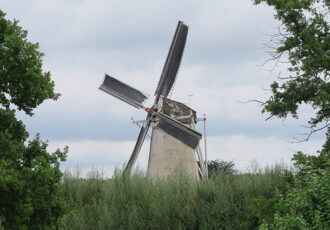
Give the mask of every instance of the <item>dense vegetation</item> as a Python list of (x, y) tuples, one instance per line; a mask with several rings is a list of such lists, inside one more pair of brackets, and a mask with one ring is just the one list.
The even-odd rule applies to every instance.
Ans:
[[(141, 172), (137, 172), (131, 176), (123, 175), (118, 170), (112, 179), (104, 179), (101, 171), (93, 170), (89, 172), (86, 179), (82, 179), (78, 171), (65, 171), (61, 186), (64, 190), (64, 198), (67, 208), (67, 214), (62, 218), (58, 229), (68, 230), (83, 229), (257, 229), (261, 230), (268, 229), (328, 229), (330, 222), (329, 212), (330, 208), (330, 175), (329, 171), (330, 163), (329, 152), (322, 151), (319, 156), (307, 156), (301, 153), (296, 154), (293, 159), (296, 167), (292, 168), (280, 164), (262, 169), (256, 167), (248, 173), (240, 173), (235, 170), (228, 170), (228, 165), (233, 166), (232, 162), (218, 161), (219, 170), (213, 172), (209, 179), (198, 182), (192, 181), (182, 173), (178, 172), (166, 180), (151, 180)], [(32, 225), (30, 229), (38, 229)], [(221, 166), (224, 166), (224, 170), (220, 170)]]
[(104, 180), (101, 173), (93, 170), (85, 180), (71, 172), (67, 171), (64, 176), (63, 185), (65, 189), (65, 197), (70, 210), (63, 220), (66, 225), (66, 229), (201, 229), (312, 229), (326, 230), (330, 223), (330, 217), (328, 212), (330, 208), (330, 194), (329, 153), (323, 152), (319, 157), (311, 156), (306, 156), (300, 153), (294, 156), (295, 169), (289, 169), (282, 165), (277, 165), (263, 169), (255, 169), (253, 173), (238, 173), (234, 171), (224, 171), (220, 170), (212, 175), (210, 179), (195, 183), (182, 174), (178, 173), (167, 180), (152, 180), (141, 173), (137, 173), (132, 176), (117, 174), (111, 179)]
[(263, 3), (274, 8), (275, 12), (274, 17), (281, 22), (277, 32), (272, 36), (270, 41), (266, 46), (274, 63), (274, 68), (283, 61), (289, 64), (287, 75), (281, 76), (271, 84), (271, 95), (269, 99), (261, 104), (263, 108), (262, 112), (267, 112), (272, 117), (284, 118), (289, 115), (298, 119), (298, 109), (303, 105), (310, 105), (314, 110), (315, 114), (309, 118), (308, 125), (309, 131), (301, 141), (308, 141), (312, 134), (321, 130), (326, 130), (326, 140), (321, 151), (317, 152), (315, 156), (307, 156), (300, 152), (295, 155), (293, 159), (298, 170), (288, 185), (289, 189), (278, 193), (278, 202), (274, 204), (273, 218), (264, 220), (261, 229), (327, 229), (330, 225), (329, 211), (330, 207), (330, 198), (329, 194), (330, 188), (330, 164), (329, 160), (330, 150), (330, 74), (330, 32), (330, 0), (254, 0), (255, 5)]
[(16, 20), (12, 21), (6, 19), (5, 14), (0, 9), (0, 223), (7, 229), (45, 229), (50, 226), (56, 228), (58, 220), (65, 210), (65, 204), (61, 195), (61, 188), (59, 184), (62, 174), (59, 168), (60, 162), (65, 160), (67, 149), (63, 151), (58, 150), (52, 154), (47, 152), (47, 142), (43, 142), (38, 135), (28, 142), (29, 135), (25, 128), (24, 124), (16, 119), (16, 112), (13, 108), (20, 110), (31, 116), (33, 115), (33, 110), (46, 99), (57, 99), (59, 95), (54, 92), (54, 83), (50, 78), (50, 73), (42, 70), (42, 54), (38, 49), (38, 44), (29, 43), (26, 38), (28, 32), (21, 28)]
[(276, 200), (275, 196), (276, 192), (275, 188), (286, 190), (286, 181), (292, 180), (292, 174), (283, 167), (279, 165), (254, 174), (237, 174), (220, 172), (213, 175), (210, 179), (196, 183), (192, 181), (183, 174), (179, 173), (167, 180), (152, 180), (141, 173), (137, 173), (132, 176), (118, 174), (111, 179), (103, 180), (100, 173), (96, 171), (90, 174), (89, 179), (80, 179), (70, 172), (65, 173), (63, 184), (65, 188), (65, 197), (71, 210), (64, 220), (68, 229), (202, 229), (257, 229), (263, 219), (272, 219), (273, 205)]

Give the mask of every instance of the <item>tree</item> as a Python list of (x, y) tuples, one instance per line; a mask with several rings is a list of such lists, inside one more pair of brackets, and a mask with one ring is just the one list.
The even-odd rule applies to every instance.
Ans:
[(56, 100), (59, 96), (54, 90), (54, 83), (50, 77), (50, 73), (42, 70), (42, 54), (38, 49), (38, 44), (34, 44), (27, 41), (27, 32), (21, 28), (16, 20), (10, 21), (5, 18), (5, 13), (0, 10), (0, 198), (0, 220), (5, 229), (53, 229), (58, 225), (59, 219), (65, 210), (65, 205), (61, 195), (60, 181), (62, 174), (59, 168), (60, 162), (66, 160), (67, 147), (62, 151), (58, 150), (51, 154), (47, 152), (47, 142), (41, 141), (39, 135), (27, 142), (29, 135), (25, 128), (24, 124), (16, 119), (14, 107), (32, 116), (33, 110), (46, 99)]
[(281, 23), (278, 29), (278, 34), (273, 35), (271, 41), (268, 46), (271, 50), (272, 59), (276, 64), (280, 62), (283, 56), (288, 59), (289, 66), (288, 71), (289, 75), (278, 79), (271, 84), (272, 95), (263, 105), (263, 112), (268, 112), (272, 116), (284, 118), (291, 114), (294, 118), (298, 118), (298, 109), (301, 104), (310, 104), (315, 111), (315, 115), (308, 120), (310, 131), (305, 138), (306, 142), (313, 133), (323, 129), (327, 129), (326, 140), (321, 151), (315, 156), (309, 156), (299, 152), (293, 156), (294, 164), (298, 170), (291, 181), (286, 184), (287, 190), (277, 191), (277, 202), (274, 207), (275, 212), (273, 218), (264, 219), (259, 229), (328, 229), (330, 221), (329, 210), (330, 189), (329, 184), (330, 148), (330, 84), (329, 80), (330, 62), (330, 35), (329, 30), (330, 0), (253, 0), (255, 4), (265, 3), (275, 8), (275, 16)]
[(221, 173), (224, 174), (234, 174), (235, 172), (235, 168), (234, 170), (235, 165), (233, 161), (229, 161), (221, 160), (217, 159), (217, 160), (208, 161), (207, 167), (208, 166), (209, 177), (214, 176), (212, 175), (217, 175)]
[(272, 96), (263, 104), (263, 112), (270, 112), (270, 117), (274, 116), (284, 118), (291, 114), (294, 118), (298, 118), (297, 110), (301, 104), (310, 104), (315, 111), (315, 115), (308, 120), (310, 130), (305, 139), (306, 141), (314, 132), (327, 128), (327, 133), (330, 132), (329, 126), (330, 112), (330, 84), (329, 80), (330, 62), (330, 36), (329, 32), (330, 0), (254, 0), (255, 4), (265, 3), (275, 8), (275, 18), (279, 20), (281, 24), (278, 29), (278, 34), (273, 35), (269, 45), (268, 46), (271, 50), (272, 59), (279, 63), (282, 57), (287, 57), (290, 66), (288, 69), (289, 75), (283, 77), (279, 76), (279, 79), (271, 84)]

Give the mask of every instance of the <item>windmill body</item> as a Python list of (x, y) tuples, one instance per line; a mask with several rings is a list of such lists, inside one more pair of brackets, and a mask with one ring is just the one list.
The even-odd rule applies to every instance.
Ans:
[(151, 125), (152, 131), (148, 169), (148, 174), (153, 177), (162, 177), (167, 176), (177, 169), (183, 170), (193, 178), (197, 178), (201, 171), (198, 167), (194, 152), (199, 149), (199, 142), (202, 135), (194, 129), (194, 125), (197, 120), (195, 111), (182, 103), (169, 99), (168, 96), (173, 86), (180, 65), (187, 36), (188, 28), (183, 22), (179, 21), (162, 73), (155, 92), (155, 100), (151, 108), (146, 108), (143, 104), (148, 97), (140, 91), (106, 74), (103, 82), (100, 87), (101, 90), (139, 109), (143, 109), (147, 112), (147, 116), (143, 123), (136, 143), (130, 158), (125, 169), (126, 171), (130, 171), (133, 167), (149, 129)]
[[(166, 177), (176, 171), (183, 171), (192, 178), (197, 179), (199, 178), (197, 168), (197, 164), (195, 156), (195, 150), (167, 133), (157, 126), (156, 122), (153, 128), (152, 126), (152, 131), (148, 167), (148, 175), (154, 178), (157, 177)], [(191, 128), (191, 123), (196, 121), (196, 112), (184, 104), (170, 99), (162, 99), (159, 107), (162, 113), (166, 114), (167, 116), (172, 117), (178, 121)]]
[(194, 150), (188, 147), (184, 144), (165, 132), (159, 128), (155, 127), (152, 131), (148, 167), (148, 175), (154, 178), (164, 178), (168, 176), (174, 172), (184, 172), (190, 177), (194, 179), (199, 179), (196, 162)]

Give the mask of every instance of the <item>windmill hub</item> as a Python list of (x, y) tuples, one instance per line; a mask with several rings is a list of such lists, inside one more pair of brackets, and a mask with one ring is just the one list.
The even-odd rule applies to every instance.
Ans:
[(139, 153), (150, 126), (152, 127), (152, 131), (148, 169), (148, 174), (153, 177), (163, 177), (169, 175), (178, 168), (184, 171), (193, 178), (198, 178), (205, 173), (205, 165), (204, 167), (197, 163), (195, 155), (196, 150), (200, 162), (203, 162), (200, 151), (199, 142), (202, 137), (200, 133), (195, 130), (195, 124), (197, 121), (196, 112), (184, 104), (167, 98), (175, 81), (182, 57), (188, 32), (188, 27), (183, 22), (179, 21), (162, 73), (155, 92), (155, 100), (151, 108), (146, 108), (143, 104), (147, 98), (145, 94), (138, 90), (106, 74), (104, 80), (99, 89), (139, 109), (143, 109), (147, 112), (147, 116), (139, 134), (135, 147), (125, 169), (131, 171)]

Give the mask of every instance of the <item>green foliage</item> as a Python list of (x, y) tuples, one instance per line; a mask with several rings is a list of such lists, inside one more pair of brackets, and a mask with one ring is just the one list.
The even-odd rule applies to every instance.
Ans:
[(233, 161), (229, 161), (219, 160), (220, 159), (216, 160), (208, 161), (208, 173), (210, 178), (212, 175), (216, 175), (220, 173), (231, 174), (235, 173), (234, 165), (235, 167), (235, 165)]
[(324, 123), (328, 125), (330, 113), (330, 84), (329, 80), (330, 60), (329, 12), (330, 6), (329, 0), (254, 0), (255, 4), (265, 3), (274, 8), (276, 12), (274, 17), (282, 23), (279, 29), (279, 34), (274, 35), (273, 39), (275, 48), (273, 58), (278, 59), (285, 54), (288, 56), (288, 60), (291, 66), (289, 67), (290, 75), (286, 77), (286, 81), (276, 81), (271, 84), (272, 95), (266, 102), (262, 112), (269, 112), (272, 116), (285, 117), (290, 114), (294, 117), (298, 117), (297, 110), (302, 103), (310, 104), (315, 111), (316, 115), (310, 118), (309, 123), (312, 129), (318, 125)]
[(274, 207), (274, 220), (264, 220), (260, 229), (313, 229), (318, 230), (327, 229), (330, 224), (330, 216), (329, 212), (330, 208), (330, 175), (329, 171), (330, 165), (330, 151), (323, 150), (318, 156), (308, 156), (298, 152), (294, 157), (295, 164), (299, 171), (295, 176), (292, 182), (287, 184), (288, 189), (284, 191), (278, 191), (276, 196), (278, 200)]
[(324, 152), (319, 156), (308, 156), (301, 153), (295, 155), (294, 160), (298, 172), (294, 173), (282, 165), (278, 164), (272, 167), (267, 167), (263, 170), (259, 169), (257, 173), (237, 173), (233, 174), (220, 172), (209, 179), (198, 182), (193, 182), (181, 173), (165, 180), (152, 180), (137, 172), (131, 177), (117, 173), (113, 179), (104, 180), (100, 173), (95, 172), (88, 179), (81, 179), (69, 172), (65, 173), (63, 184), (65, 191), (65, 198), (71, 210), (64, 218), (66, 229), (186, 229), (313, 229), (327, 229), (330, 220), (328, 211), (330, 207), (329, 168), (329, 153)]
[(238, 174), (222, 173), (214, 174), (209, 180), (205, 180), (198, 183), (192, 181), (184, 175), (179, 173), (165, 180), (152, 180), (137, 172), (132, 176), (117, 174), (111, 179), (105, 180), (97, 173), (86, 179), (81, 179), (69, 172), (65, 172), (63, 184), (65, 191), (65, 197), (71, 211), (63, 218), (69, 230), (82, 229), (212, 229), (257, 229), (260, 223), (261, 215), (270, 212), (269, 216), (273, 214), (271, 203), (267, 206), (258, 201), (275, 197), (275, 190), (269, 187), (275, 188), (279, 184), (284, 184), (286, 170), (281, 165), (266, 170), (259, 174)]
[(47, 153), (47, 142), (41, 141), (39, 135), (34, 139), (28, 141), (29, 136), (23, 123), (15, 118), (15, 110), (10, 109), (13, 105), (31, 115), (33, 110), (47, 98), (56, 99), (59, 95), (53, 92), (54, 84), (50, 79), (50, 73), (42, 73), (41, 53), (37, 50), (38, 45), (30, 43), (26, 39), (27, 32), (17, 25), (17, 21), (12, 22), (4, 18), (5, 14), (0, 10), (0, 198), (0, 225), (7, 229), (53, 229), (59, 226), (59, 217), (64, 213), (65, 205), (61, 196), (62, 189), (59, 183), (62, 175), (58, 165), (66, 159), (67, 148), (62, 151), (58, 150), (51, 154)]
[(27, 31), (23, 30), (18, 24), (18, 21), (14, 20), (13, 22), (5, 18), (5, 13), (0, 10), (0, 91), (0, 104), (8, 109), (11, 104), (15, 104), (19, 110), (24, 110), (27, 114), (32, 115), (32, 110), (40, 104), (46, 99), (57, 99), (59, 94), (54, 93), (54, 83), (50, 78), (50, 72), (42, 72), (42, 58), (43, 54), (38, 49), (38, 43), (34, 44), (27, 41)]
[(261, 216), (262, 222), (260, 229), (327, 229), (330, 224), (330, 182), (329, 163), (330, 147), (330, 129), (329, 125), (330, 109), (330, 84), (329, 80), (330, 58), (330, 39), (329, 26), (330, 0), (254, 0), (255, 4), (265, 3), (275, 9), (275, 18), (280, 21), (279, 34), (274, 35), (272, 39), (275, 48), (273, 58), (278, 61), (283, 55), (287, 55), (290, 65), (288, 69), (290, 74), (281, 81), (276, 81), (271, 84), (272, 95), (264, 105), (263, 112), (269, 112), (272, 116), (285, 117), (289, 114), (298, 119), (297, 110), (302, 103), (310, 104), (315, 111), (315, 116), (310, 118), (309, 122), (311, 133), (328, 127), (326, 135), (326, 141), (322, 149), (317, 156), (308, 156), (300, 152), (295, 155), (293, 161), (299, 173), (292, 176), (283, 189), (283, 185), (277, 188), (272, 216)]
[(3, 224), (6, 229), (45, 229), (45, 226), (50, 226), (55, 223), (64, 211), (65, 205), (61, 197), (61, 188), (59, 184), (62, 174), (59, 168), (59, 162), (65, 160), (67, 149), (62, 152), (58, 150), (50, 155), (47, 151), (47, 143), (41, 141), (38, 135), (34, 140), (29, 141), (27, 145), (24, 144), (28, 135), (21, 121), (17, 121), (13, 111), (0, 109), (0, 206), (0, 214), (3, 218)]

